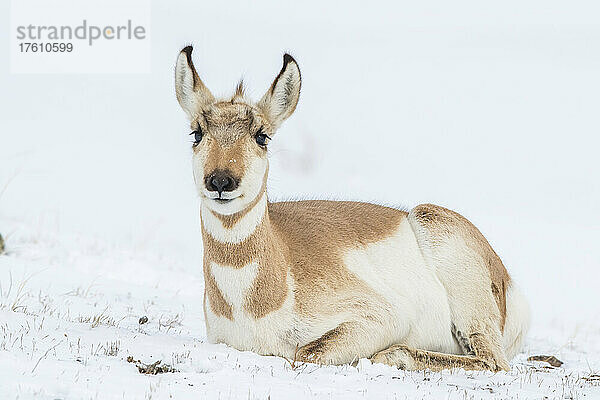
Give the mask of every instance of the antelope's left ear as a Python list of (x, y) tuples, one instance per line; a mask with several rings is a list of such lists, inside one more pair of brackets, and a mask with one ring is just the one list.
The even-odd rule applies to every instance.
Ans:
[(257, 105), (267, 116), (272, 124), (277, 127), (294, 112), (298, 102), (301, 88), (301, 74), (298, 65), (292, 56), (286, 53), (283, 58), (283, 67), (271, 85), (269, 89), (258, 103)]

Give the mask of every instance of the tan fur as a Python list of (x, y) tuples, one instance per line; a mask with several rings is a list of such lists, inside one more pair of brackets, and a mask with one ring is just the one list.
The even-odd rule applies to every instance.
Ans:
[[(245, 140), (250, 140), (247, 134), (252, 128), (253, 122), (250, 116), (248, 107), (238, 104), (218, 103), (202, 111), (202, 117), (196, 122), (205, 134), (202, 150), (208, 155), (205, 162), (205, 171), (210, 172), (219, 169), (231, 171), (237, 178), (241, 177), (245, 169), (245, 163), (248, 156), (245, 151), (248, 147)], [(199, 151), (201, 147), (195, 146), (194, 151)]]

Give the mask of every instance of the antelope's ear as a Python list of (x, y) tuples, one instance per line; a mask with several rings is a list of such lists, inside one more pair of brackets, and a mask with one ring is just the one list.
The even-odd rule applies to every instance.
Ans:
[(214, 97), (209, 90), (200, 79), (193, 64), (191, 56), (193, 50), (192, 46), (186, 46), (180, 53), (177, 59), (175, 71), (175, 82), (176, 96), (179, 103), (190, 119), (193, 119), (203, 105), (214, 102)]
[(257, 105), (268, 117), (273, 125), (277, 127), (294, 112), (298, 102), (301, 88), (301, 74), (298, 66), (293, 57), (286, 53), (283, 58), (283, 67), (263, 97)]

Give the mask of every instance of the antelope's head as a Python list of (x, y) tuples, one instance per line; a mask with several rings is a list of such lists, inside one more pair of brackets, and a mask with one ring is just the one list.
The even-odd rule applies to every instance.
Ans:
[(243, 84), (239, 83), (234, 94), (230, 99), (216, 99), (198, 76), (191, 57), (193, 47), (189, 46), (182, 50), (178, 56), (175, 73), (176, 94), (178, 101), (190, 120), (193, 139), (193, 170), (196, 187), (203, 203), (213, 212), (223, 215), (230, 215), (243, 210), (265, 192), (268, 169), (267, 148), (271, 139), (282, 122), (292, 114), (298, 103), (301, 85), (301, 75), (296, 61), (286, 53), (283, 59), (283, 67), (261, 100), (255, 103), (245, 98)]

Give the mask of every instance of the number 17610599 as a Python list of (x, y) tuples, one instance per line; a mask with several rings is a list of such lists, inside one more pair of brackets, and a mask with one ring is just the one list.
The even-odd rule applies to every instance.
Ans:
[(63, 43), (65, 42), (57, 43), (43, 42), (39, 43), (35, 42), (24, 42), (19, 44), (20, 52), (24, 53), (28, 52), (37, 53), (44, 53), (73, 52), (73, 43)]

